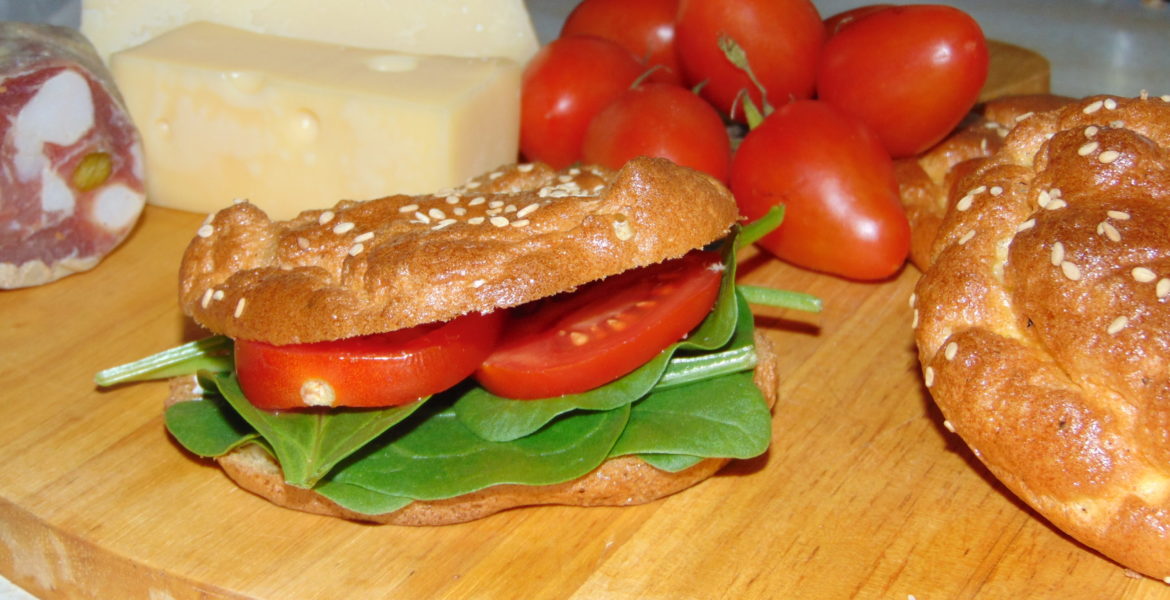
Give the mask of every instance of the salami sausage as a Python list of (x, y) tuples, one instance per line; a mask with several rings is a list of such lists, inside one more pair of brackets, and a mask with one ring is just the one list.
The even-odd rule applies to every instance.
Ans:
[(40, 285), (95, 266), (127, 236), (139, 219), (145, 199), (141, 141), (112, 79), (90, 43), (74, 29), (41, 24), (0, 22), (0, 288), (6, 289)]

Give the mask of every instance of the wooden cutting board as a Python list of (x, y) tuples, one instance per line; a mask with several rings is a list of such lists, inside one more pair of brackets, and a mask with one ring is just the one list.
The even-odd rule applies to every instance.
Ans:
[(798, 270), (748, 250), (741, 268), (743, 282), (808, 291), (825, 299), (825, 312), (816, 315), (761, 308), (757, 323), (782, 348), (780, 400), (775, 407), (774, 446), (764, 457), (736, 464), (691, 490), (648, 505), (624, 508), (540, 508), (511, 511), (468, 524), (436, 528), (369, 526), (280, 509), (235, 487), (219, 470), (182, 452), (166, 435), (161, 416), (166, 384), (146, 383), (109, 390), (95, 390), (91, 377), (99, 369), (135, 359), (201, 335), (177, 309), (175, 274), (180, 255), (204, 216), (150, 207), (132, 238), (95, 270), (42, 287), (0, 293), (0, 452), (0, 573), (42, 598), (181, 600), (199, 598), (331, 599), (380, 598), (987, 598), (1006, 597), (1139, 598), (1170, 597), (1165, 584), (1136, 577), (1051, 528), (1000, 486), (954, 436), (947, 433), (920, 380), (910, 332), (909, 294), (919, 274), (910, 268), (885, 284), (859, 284)]

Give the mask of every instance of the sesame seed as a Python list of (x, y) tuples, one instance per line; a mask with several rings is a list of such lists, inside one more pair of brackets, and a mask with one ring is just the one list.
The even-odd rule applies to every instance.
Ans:
[(375, 235), (374, 232), (365, 232), (355, 237), (353, 241), (358, 243), (368, 241), (374, 238)]
[(246, 303), (246, 299), (242, 297), (238, 300), (234, 312), (234, 318), (239, 318), (242, 314), (244, 310)]
[(208, 288), (204, 293), (201, 300), (201, 306), (205, 309), (208, 307), (213, 297), (214, 290), (212, 288)]
[(493, 200), (488, 203), (489, 208), (495, 209), (503, 207), (505, 203), (501, 200)]
[(503, 209), (497, 208), (493, 208), (495, 209), (490, 209), (485, 211), (485, 213), (488, 217), (495, 216), (501, 214), (502, 210)]
[(484, 285), (486, 280), (482, 279), (475, 279), (471, 284), (473, 288), (478, 288)]
[(1096, 151), (1099, 147), (1099, 143), (1096, 141), (1093, 141), (1086, 143), (1079, 147), (1077, 153), (1081, 156), (1086, 156)]
[(1017, 232), (1022, 232), (1032, 228), (1036, 225), (1035, 219), (1029, 219), (1021, 223), (1017, 228)]
[(477, 206), (484, 203), (487, 200), (482, 196), (478, 196), (469, 201), (469, 206)]
[(488, 175), (490, 176), (488, 176), (490, 180), (494, 180), (499, 178), (502, 177), (504, 173), (500, 171), (493, 171), (493, 172)]
[(909, 295), (908, 300), (908, 304), (910, 308), (914, 308), (916, 304), (917, 298), (916, 293), (913, 293), (913, 292)]
[(309, 247), (310, 243), (308, 239), (304, 237), (297, 237), (297, 243), (298, 247), (302, 249), (306, 249)]
[(1121, 220), (1130, 220), (1130, 214), (1126, 212), (1122, 211), (1114, 210), (1107, 211), (1107, 216), (1114, 219)]
[(516, 215), (519, 219), (525, 217), (533, 212), (541, 206), (537, 203), (531, 203), (518, 211)]
[(431, 229), (436, 231), (447, 227), (457, 222), (456, 219), (447, 218), (440, 221), (435, 225)]
[(1078, 281), (1081, 279), (1082, 275), (1079, 268), (1074, 264), (1068, 261), (1064, 261), (1060, 265), (1063, 275), (1070, 280), (1074, 281)]
[(467, 183), (465, 187), (469, 189), (475, 189), (481, 186), (482, 185), (480, 181), (476, 180), (472, 180)]
[(1117, 333), (1123, 329), (1128, 325), (1128, 318), (1124, 316), (1118, 316), (1110, 322), (1106, 330), (1108, 334), (1112, 335)]
[(447, 196), (445, 200), (447, 204), (452, 205), (460, 203), (461, 197), (457, 195), (452, 194)]
[(1067, 203), (1063, 200), (1059, 198), (1052, 198), (1044, 207), (1045, 209), (1050, 210), (1056, 210), (1064, 208), (1067, 206)]
[(320, 214), (318, 218), (318, 222), (320, 225), (324, 225), (332, 221), (336, 214), (331, 211), (327, 210)]
[(399, 212), (404, 213), (417, 211), (419, 208), (419, 204), (409, 204), (403, 206), (399, 208)]
[(1156, 273), (1151, 269), (1144, 267), (1136, 267), (1130, 271), (1132, 276), (1136, 281), (1143, 283), (1148, 283), (1154, 281), (1157, 277)]
[(493, 225), (497, 227), (503, 227), (508, 225), (509, 221), (506, 217), (500, 216), (493, 216), (489, 222)]
[(935, 374), (933, 368), (928, 366), (924, 370), (924, 382), (927, 388), (932, 386), (934, 382), (934, 376)]
[(217, 301), (222, 300), (225, 296), (225, 292), (222, 290), (216, 290), (214, 294), (213, 295), (213, 299)]
[(197, 235), (201, 238), (207, 238), (214, 234), (214, 228), (209, 224), (203, 224), (197, 231)]
[(567, 183), (572, 181), (573, 177), (570, 175), (560, 175), (562, 176), (558, 176), (558, 181), (561, 183)]
[(944, 420), (943, 423), (944, 426), (949, 432), (953, 433), (956, 431), (954, 425), (948, 420)]
[(1022, 114), (1015, 117), (1015, 122), (1019, 123), (1033, 116), (1035, 112), (1027, 112)]
[(481, 224), (485, 221), (485, 217), (479, 216), (480, 217), (474, 217), (470, 218), (467, 222), (472, 225), (477, 225)]
[(633, 235), (633, 230), (629, 222), (622, 220), (615, 220), (612, 226), (616, 237), (621, 241), (628, 241)]
[(430, 224), (430, 218), (426, 215), (420, 212), (415, 211), (414, 215), (415, 219), (419, 222), (423, 224)]
[(1037, 203), (1041, 208), (1045, 208), (1050, 201), (1052, 197), (1049, 191), (1045, 190), (1041, 190), (1038, 195), (1037, 199)]
[(965, 211), (969, 209), (973, 204), (974, 198), (972, 194), (967, 194), (960, 199), (956, 204), (956, 210), (961, 211)]
[(1102, 222), (1100, 225), (1102, 232), (1108, 239), (1114, 242), (1118, 242), (1122, 239), (1119, 230), (1109, 222)]
[(532, 163), (524, 163), (526, 164), (521, 164), (517, 166), (517, 170), (522, 173), (527, 173), (533, 170), (534, 166)]
[(521, 227), (526, 226), (531, 222), (527, 219), (520, 219), (511, 222), (511, 225), (515, 227)]
[(975, 235), (975, 230), (970, 230), (964, 234), (958, 241), (958, 245), (963, 245), (972, 239)]
[(364, 249), (364, 245), (361, 243), (356, 243), (349, 248), (348, 253), (351, 256), (356, 256), (361, 253)]
[(344, 221), (339, 223), (331, 230), (336, 234), (343, 234), (348, 232), (354, 229), (355, 224), (351, 222)]
[(1093, 125), (1089, 125), (1091, 126), (1086, 127), (1083, 133), (1086, 138), (1092, 138), (1096, 136), (1099, 131), (1099, 127)]
[(453, 209), (453, 213), (457, 216), (464, 216), (467, 212), (466, 208), (460, 207), (456, 207)]
[(573, 167), (569, 169), (568, 173), (573, 176), (576, 176), (581, 174), (581, 172), (580, 168), (574, 167)]
[(1054, 243), (1051, 249), (1051, 254), (1050, 261), (1053, 266), (1060, 266), (1064, 260), (1065, 254), (1064, 244), (1058, 241)]
[(1121, 153), (1115, 150), (1107, 150), (1097, 155), (1097, 162), (1105, 165), (1109, 164), (1118, 159), (1121, 158)]
[(428, 210), (427, 215), (429, 217), (436, 220), (442, 220), (446, 218), (446, 214), (441, 210), (437, 208), (432, 208)]
[(992, 186), (989, 190), (990, 195), (998, 197), (1004, 192), (1004, 187), (998, 186)]
[(977, 195), (983, 193), (988, 190), (986, 185), (981, 185), (968, 192), (972, 195)]
[(958, 348), (957, 343), (952, 341), (953, 342), (948, 343), (944, 349), (944, 357), (948, 360), (953, 360), (957, 353)]
[(920, 315), (918, 309), (914, 309), (912, 315), (912, 322), (911, 324), (912, 328), (917, 328), (920, 320)]
[(1084, 108), (1082, 112), (1085, 114), (1092, 114), (1098, 111), (1102, 108), (1103, 104), (1102, 100), (1098, 100), (1091, 103)]
[(1106, 109), (1110, 110), (1114, 110), (1118, 107), (1116, 100), (1112, 98), (1108, 98), (1104, 100), (1103, 105)]
[(1158, 299), (1163, 299), (1170, 295), (1170, 278), (1162, 278), (1157, 283), (1155, 287), (1155, 294)]

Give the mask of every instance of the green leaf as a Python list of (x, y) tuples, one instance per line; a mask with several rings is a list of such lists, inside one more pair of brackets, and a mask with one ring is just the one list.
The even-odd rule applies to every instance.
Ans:
[(705, 459), (703, 457), (675, 454), (639, 454), (638, 457), (657, 469), (669, 472), (678, 472), (691, 467)]
[(813, 312), (820, 312), (823, 308), (823, 303), (821, 299), (809, 294), (787, 290), (780, 290), (764, 287), (745, 285), (741, 285), (737, 288), (749, 303)]
[(756, 242), (769, 233), (775, 230), (782, 224), (785, 214), (785, 208), (782, 204), (771, 208), (760, 218), (743, 226), (741, 230), (735, 239), (735, 246), (736, 250)]
[(242, 445), (258, 438), (258, 434), (218, 395), (208, 394), (201, 400), (179, 402), (167, 408), (164, 417), (166, 426), (174, 438), (186, 449), (199, 456), (208, 457), (221, 456)]
[[(602, 463), (625, 426), (630, 414), (629, 406), (602, 412), (579, 412), (557, 419), (538, 432), (520, 439), (506, 442), (493, 442), (482, 439), (464, 426), (450, 407), (440, 409), (426, 406), (409, 422), (344, 462), (328, 477), (330, 482), (359, 487), (379, 494), (420, 499), (438, 499), (452, 497), (500, 484), (546, 485), (572, 480), (588, 473)], [(319, 490), (328, 495), (330, 488), (324, 485)]]
[(415, 501), (410, 498), (385, 494), (358, 486), (325, 479), (314, 490), (341, 506), (349, 510), (368, 515), (375, 515), (393, 512), (406, 506)]
[(234, 373), (215, 375), (214, 380), (224, 398), (270, 445), (283, 470), (286, 482), (291, 485), (310, 488), (339, 462), (409, 416), (424, 403), (425, 399), (404, 406), (376, 409), (343, 409), (271, 412), (256, 408), (244, 397)]
[(719, 293), (712, 311), (687, 339), (667, 347), (648, 363), (615, 381), (587, 392), (551, 398), (528, 400), (516, 400), (500, 397), (478, 386), (471, 386), (457, 399), (454, 408), (460, 420), (477, 435), (488, 441), (505, 441), (517, 439), (535, 432), (558, 416), (576, 410), (609, 410), (631, 403), (649, 393), (668, 369), (668, 364), (678, 351), (713, 351), (723, 347), (734, 333), (739, 316), (735, 290), (735, 247), (733, 234), (723, 243), (723, 258), (724, 270)]
[(233, 345), (230, 338), (218, 335), (184, 344), (126, 364), (102, 370), (95, 375), (95, 384), (105, 387), (121, 383), (162, 379), (183, 375), (191, 375), (201, 371), (225, 372), (231, 370), (233, 366), (231, 352)]
[(737, 319), (731, 340), (718, 352), (677, 355), (673, 357), (654, 389), (658, 390), (695, 382), (700, 380), (741, 371), (753, 369), (758, 361), (754, 345), (754, 318), (742, 296), (736, 292)]
[(611, 452), (612, 456), (631, 454), (678, 454), (708, 457), (750, 458), (763, 453), (768, 447), (771, 436), (771, 414), (762, 394), (753, 381), (753, 373), (743, 372), (655, 392), (633, 406), (628, 425)]

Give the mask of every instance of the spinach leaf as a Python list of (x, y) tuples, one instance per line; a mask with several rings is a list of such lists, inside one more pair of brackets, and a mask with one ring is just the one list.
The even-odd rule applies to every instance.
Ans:
[(201, 371), (224, 372), (232, 370), (232, 340), (226, 336), (216, 335), (210, 337), (180, 345), (132, 362), (103, 370), (96, 374), (94, 380), (97, 385), (104, 387), (122, 383), (162, 379), (184, 375), (191, 375)]
[(669, 346), (647, 364), (611, 383), (583, 393), (533, 400), (516, 400), (500, 397), (478, 386), (471, 386), (457, 399), (454, 408), (459, 419), (475, 434), (488, 441), (509, 441), (532, 434), (558, 416), (576, 410), (600, 411), (613, 409), (633, 402), (649, 393), (659, 382), (677, 351), (714, 351), (724, 346), (733, 334), (741, 311), (735, 291), (735, 239), (738, 228), (733, 228), (733, 232), (722, 244), (723, 272), (720, 289), (712, 311), (687, 339)]
[(415, 501), (410, 498), (385, 494), (359, 486), (325, 479), (320, 482), (314, 490), (346, 509), (356, 512), (369, 515), (375, 515), (393, 512), (406, 506)]
[(339, 462), (406, 418), (424, 403), (425, 399), (403, 406), (378, 409), (342, 409), (302, 411), (270, 412), (256, 408), (244, 397), (234, 373), (223, 373), (214, 375), (214, 380), (224, 398), (270, 445), (283, 470), (286, 482), (294, 486), (310, 488)]
[(214, 394), (206, 394), (202, 400), (179, 402), (166, 409), (164, 418), (166, 427), (179, 443), (194, 454), (205, 457), (214, 457), (223, 455), (244, 444), (257, 439), (258, 435), (226, 402), (222, 397)]
[(703, 460), (703, 457), (678, 454), (639, 454), (638, 457), (657, 469), (669, 472), (677, 472), (693, 466)]
[(331, 498), (336, 494), (339, 502), (350, 499), (330, 486), (335, 483), (359, 487), (382, 495), (424, 499), (439, 499), (461, 495), (498, 484), (546, 485), (575, 479), (588, 473), (604, 461), (625, 426), (630, 414), (629, 405), (602, 412), (579, 412), (559, 418), (532, 435), (508, 442), (493, 442), (482, 439), (464, 426), (450, 407), (438, 407), (424, 407), (408, 422), (343, 462), (328, 478), (329, 485), (321, 485), (317, 490)]

